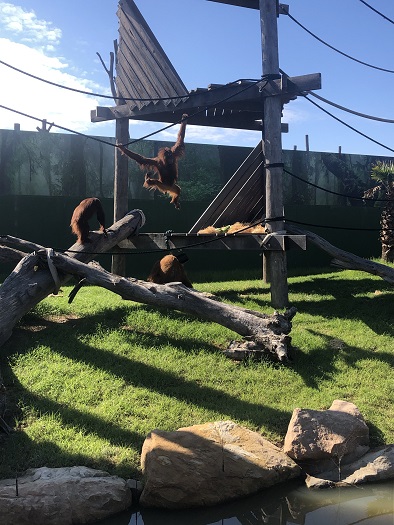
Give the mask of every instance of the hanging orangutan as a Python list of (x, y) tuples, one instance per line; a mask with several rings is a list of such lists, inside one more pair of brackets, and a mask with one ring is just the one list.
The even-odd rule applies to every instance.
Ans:
[(163, 193), (168, 193), (171, 197), (171, 202), (177, 210), (180, 208), (179, 199), (181, 189), (176, 183), (178, 179), (178, 159), (184, 154), (184, 140), (188, 115), (183, 114), (181, 124), (178, 134), (176, 143), (171, 148), (167, 147), (161, 148), (158, 152), (157, 156), (153, 158), (148, 158), (131, 151), (123, 145), (117, 145), (121, 152), (137, 162), (144, 169), (152, 169), (158, 178), (150, 178), (148, 172), (145, 177), (144, 187), (150, 189), (157, 189)]
[(81, 201), (81, 202), (75, 209), (72, 216), (70, 225), (73, 233), (77, 236), (77, 243), (82, 244), (89, 243), (89, 220), (95, 213), (100, 226), (100, 230), (107, 237), (107, 233), (105, 227), (105, 215), (100, 200), (97, 198), (88, 198)]

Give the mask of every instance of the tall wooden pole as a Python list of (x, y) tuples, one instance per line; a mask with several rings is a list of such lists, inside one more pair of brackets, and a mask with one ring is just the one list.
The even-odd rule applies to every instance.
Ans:
[[(121, 219), (127, 214), (128, 210), (128, 158), (124, 155), (122, 155), (119, 149), (115, 147), (115, 158), (114, 203), (114, 223)], [(116, 120), (116, 144), (126, 144), (129, 140), (129, 122), (128, 118), (120, 118)], [(112, 258), (112, 273), (122, 276), (126, 276), (126, 255), (114, 255)]]
[[(270, 219), (283, 217), (283, 184), (282, 180), (283, 168), (277, 165), (282, 163), (281, 123), (282, 105), (280, 95), (264, 97), (263, 140), (266, 169), (266, 218)], [(262, 67), (263, 75), (270, 74), (279, 74), (278, 33), (277, 28), (278, 0), (259, 0), (262, 37)], [(271, 303), (274, 308), (283, 308), (288, 305), (288, 293), (287, 276), (286, 255), (285, 251), (268, 251), (264, 253), (265, 261), (271, 284)], [(283, 219), (267, 222), (267, 230), (274, 233), (284, 229)]]

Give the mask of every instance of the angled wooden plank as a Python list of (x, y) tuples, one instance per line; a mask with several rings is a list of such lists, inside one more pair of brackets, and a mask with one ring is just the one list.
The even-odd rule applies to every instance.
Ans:
[(227, 206), (238, 193), (244, 185), (246, 180), (254, 174), (261, 166), (264, 160), (261, 141), (248, 156), (238, 169), (214, 199), (205, 211), (188, 232), (195, 233), (202, 229), (216, 224), (219, 218), (223, 219), (223, 213)]

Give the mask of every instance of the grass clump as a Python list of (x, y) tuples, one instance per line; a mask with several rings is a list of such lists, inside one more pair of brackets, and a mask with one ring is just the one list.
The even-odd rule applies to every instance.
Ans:
[[(27, 468), (84, 465), (105, 470), (123, 477), (140, 477), (140, 451), (146, 435), (153, 429), (171, 430), (205, 422), (230, 419), (259, 432), (275, 443), (282, 444), (293, 408), (327, 409), (334, 399), (345, 399), (358, 405), (370, 428), (373, 444), (394, 443), (392, 416), (394, 378), (393, 373), (394, 355), (392, 309), (394, 294), (393, 287), (374, 276), (350, 270), (289, 278), (289, 300), (299, 311), (293, 320), (292, 341), (295, 348), (295, 361), (289, 366), (263, 361), (232, 362), (220, 352), (235, 335), (227, 328), (177, 312), (154, 308), (123, 300), (116, 295), (98, 287), (84, 287), (70, 306), (67, 301), (71, 287), (64, 287), (60, 295), (48, 297), (24, 318), (2, 350), (2, 371), (17, 430), (0, 441), (0, 478), (11, 477)], [(235, 281), (199, 283), (197, 289), (214, 293), (224, 301), (272, 314), (269, 290), (260, 280)]]

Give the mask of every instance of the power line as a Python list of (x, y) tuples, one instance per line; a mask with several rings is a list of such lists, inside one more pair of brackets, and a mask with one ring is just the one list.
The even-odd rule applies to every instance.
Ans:
[(385, 19), (393, 24), (394, 24), (394, 21), (383, 14), (379, 11), (377, 10), (365, 1), (364, 0), (360, 0), (361, 4), (362, 3), (370, 9)]
[(314, 38), (331, 49), (344, 56), (356, 62), (371, 68), (390, 73), (394, 73), (394, 70), (387, 69), (376, 66), (365, 62), (355, 58), (341, 51), (328, 43), (319, 37), (309, 30), (299, 22), (291, 15), (287, 11), (287, 16), (292, 20), (304, 30)]
[(313, 92), (309, 92), (308, 94), (326, 103), (344, 111), (361, 117), (381, 122), (388, 123), (394, 123), (394, 120), (390, 119), (386, 119), (369, 115), (358, 112), (337, 104), (322, 97)]
[(353, 127), (331, 113), (327, 110), (323, 108), (318, 104), (312, 100), (306, 95), (304, 95), (305, 100), (306, 99), (321, 110), (330, 116), (350, 129), (351, 129), (357, 133), (378, 145), (390, 151), (394, 152), (394, 149), (393, 149), (374, 139)]

